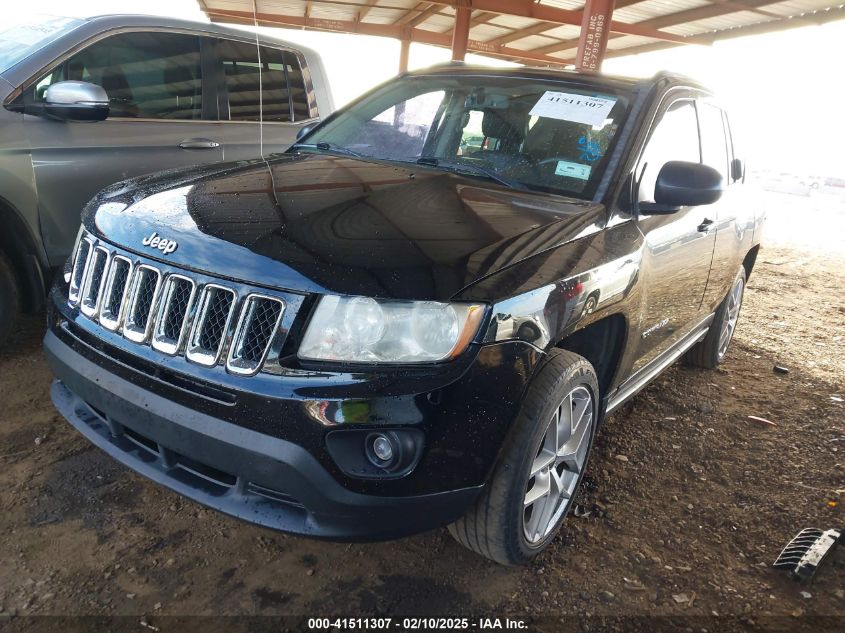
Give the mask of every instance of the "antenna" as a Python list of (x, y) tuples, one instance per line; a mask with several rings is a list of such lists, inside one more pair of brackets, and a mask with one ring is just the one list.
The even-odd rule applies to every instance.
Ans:
[(261, 57), (261, 48), (259, 42), (257, 15), (257, 0), (253, 0), (252, 4), (255, 39), (259, 69), (259, 144), (261, 157), (264, 158), (263, 141), (263, 65)]

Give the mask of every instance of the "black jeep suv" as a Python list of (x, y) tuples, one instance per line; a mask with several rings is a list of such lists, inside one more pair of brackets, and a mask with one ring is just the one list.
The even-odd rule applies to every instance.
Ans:
[(374, 90), (303, 135), (298, 145), (274, 158), (162, 173), (113, 185), (89, 204), (73, 259), (53, 294), (46, 350), (57, 379), (51, 392), (56, 407), (81, 433), (125, 465), (203, 504), (266, 527), (329, 539), (368, 540), (391, 538), (444, 525), (466, 546), (503, 564), (528, 561), (550, 543), (570, 507), (600, 421), (682, 355), (697, 366), (714, 367), (723, 359), (735, 329), (745, 284), (759, 248), (761, 218), (742, 198), (743, 163), (735, 156), (727, 116), (704, 88), (685, 78), (662, 74), (646, 82), (529, 68), (501, 70), (452, 65), (402, 76)]

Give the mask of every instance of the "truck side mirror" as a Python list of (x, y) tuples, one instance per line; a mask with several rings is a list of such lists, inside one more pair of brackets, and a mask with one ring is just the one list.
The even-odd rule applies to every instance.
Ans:
[(46, 92), (42, 112), (56, 119), (72, 121), (100, 121), (106, 119), (109, 113), (109, 101), (107, 93), (102, 87), (88, 82), (78, 81), (62, 81), (49, 86)]

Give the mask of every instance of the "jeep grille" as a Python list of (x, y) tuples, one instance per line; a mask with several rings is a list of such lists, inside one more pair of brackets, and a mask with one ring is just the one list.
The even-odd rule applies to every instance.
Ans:
[(119, 253), (104, 243), (97, 243), (86, 233), (80, 242), (73, 264), (68, 295), (69, 304), (108, 330), (121, 333), (127, 340), (149, 346), (169, 356), (183, 355), (191, 362), (210, 367), (223, 363), (232, 374), (253, 375), (261, 371), (271, 351), (278, 348), (281, 325), (286, 306), (285, 299), (256, 292), (244, 292), (220, 283), (204, 281), (185, 273), (134, 259), (131, 255)]

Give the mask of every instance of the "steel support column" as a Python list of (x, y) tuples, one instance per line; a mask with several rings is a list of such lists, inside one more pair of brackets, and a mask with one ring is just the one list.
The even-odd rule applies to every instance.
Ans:
[(464, 61), (468, 46), (470, 25), (470, 21), (472, 10), (469, 1), (467, 0), (456, 6), (456, 14), (455, 23), (452, 40), (452, 59), (456, 61)]
[(615, 0), (587, 0), (583, 12), (581, 31), (577, 49), (576, 66), (579, 70), (598, 72), (600, 70), (607, 46), (615, 3)]
[(410, 46), (411, 42), (410, 39), (402, 39), (400, 42), (401, 46), (400, 50), (399, 63), (399, 74), (404, 73), (408, 71), (409, 56)]

